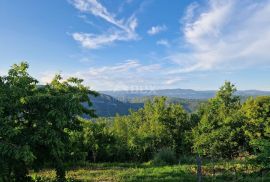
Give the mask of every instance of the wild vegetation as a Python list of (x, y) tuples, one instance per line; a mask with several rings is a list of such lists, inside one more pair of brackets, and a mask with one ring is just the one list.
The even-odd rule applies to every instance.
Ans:
[(210, 181), (214, 180), (219, 181), (227, 180), (252, 181), (268, 179), (270, 148), (270, 96), (251, 97), (242, 103), (239, 96), (235, 95), (236, 88), (231, 82), (225, 82), (214, 97), (201, 105), (196, 112), (188, 113), (179, 103), (166, 103), (166, 97), (159, 97), (146, 101), (144, 107), (136, 111), (130, 111), (129, 115), (110, 118), (96, 118), (89, 95), (99, 95), (82, 84), (83, 80), (75, 78), (64, 80), (57, 74), (50, 84), (39, 86), (37, 81), (27, 73), (28, 66), (27, 62), (12, 66), (7, 76), (0, 76), (0, 181), (73, 181), (77, 180), (86, 181), (191, 181), (199, 180)]

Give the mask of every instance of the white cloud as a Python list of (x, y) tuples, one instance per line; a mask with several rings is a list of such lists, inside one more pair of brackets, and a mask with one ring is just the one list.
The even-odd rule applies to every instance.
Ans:
[(73, 4), (76, 8), (82, 12), (89, 13), (90, 13), (107, 21), (119, 27), (122, 27), (122, 22), (115, 19), (115, 15), (112, 14), (108, 12), (106, 8), (96, 0), (74, 0), (73, 3)]
[(93, 63), (94, 61), (94, 59), (90, 57), (83, 57), (79, 59), (79, 62), (82, 63)]
[[(89, 85), (93, 85), (95, 89), (101, 90), (108, 89), (129, 89), (137, 86), (145, 89), (152, 86), (156, 88), (161, 88), (164, 86), (173, 86), (184, 80), (182, 76), (188, 77), (195, 72), (215, 70), (228, 71), (235, 69), (240, 69), (248, 67), (269, 65), (270, 61), (270, 54), (269, 50), (270, 44), (270, 0), (264, 0), (260, 1), (244, 0), (239, 1), (231, 0), (209, 0), (206, 8), (196, 3), (192, 3), (187, 9), (185, 14), (181, 19), (181, 34), (179, 46), (169, 46), (175, 43), (177, 39), (173, 40), (161, 39), (156, 42), (157, 45), (163, 45), (169, 47), (168, 54), (164, 61), (169, 61), (170, 64), (166, 64), (166, 68), (159, 64), (142, 65), (139, 61), (131, 60), (116, 65), (101, 67), (95, 67), (85, 71), (81, 71), (75, 74), (79, 77), (83, 77)], [(73, 34), (74, 39), (78, 41), (85, 47), (95, 49), (114, 43), (116, 41), (126, 41), (138, 39), (136, 32), (137, 20), (135, 16), (125, 19), (116, 18), (117, 16), (111, 13), (104, 7), (100, 4), (90, 3), (91, 1), (84, 0), (92, 5), (88, 7), (81, 4), (79, 7), (81, 12), (87, 12), (92, 14), (97, 17), (101, 18), (112, 25), (109, 31), (99, 35), (88, 33), (78, 32)], [(154, 35), (168, 28), (164, 25), (152, 27), (147, 33)]]
[[(210, 45), (208, 41), (211, 40), (215, 43), (220, 40), (221, 32), (225, 25), (227, 19), (228, 22), (229, 20), (233, 5), (233, 1), (227, 0), (223, 1), (219, 0), (217, 1), (213, 1), (210, 5), (210, 9), (208, 12), (204, 12), (200, 14), (200, 15), (197, 19), (193, 20), (193, 16), (189, 17), (190, 18), (185, 21), (187, 21), (184, 28), (184, 34), (186, 39), (188, 43), (195, 45), (196, 45), (196, 48), (204, 50), (204, 49), (208, 49)], [(191, 14), (191, 11), (186, 13)], [(204, 43), (205, 39), (209, 40), (205, 42)], [(189, 7), (187, 11), (190, 11)], [(193, 4), (190, 6), (193, 7)]]
[(181, 20), (181, 22), (185, 23), (186, 22), (191, 20), (192, 19), (193, 19), (195, 11), (199, 6), (200, 5), (196, 2), (191, 3), (189, 6), (188, 6), (186, 10), (185, 15)]
[(155, 43), (158, 45), (162, 45), (166, 47), (169, 47), (170, 45), (169, 41), (165, 39), (160, 39), (162, 40), (159, 40)]
[(152, 65), (140, 66), (141, 67), (137, 68), (137, 72), (151, 72), (156, 71), (161, 69), (161, 65), (159, 64), (150, 64)]
[(165, 83), (167, 85), (169, 85), (176, 84), (176, 83), (184, 80), (184, 78), (180, 77), (174, 77), (176, 78), (171, 78), (166, 80)]
[(133, 37), (131, 37), (124, 32), (115, 31), (107, 34), (97, 35), (85, 33), (74, 33), (73, 36), (74, 40), (80, 42), (83, 47), (91, 49), (96, 49), (106, 45), (108, 45), (118, 40), (126, 41), (131, 39)]
[(0, 76), (3, 76), (7, 74), (8, 73), (2, 70), (0, 70)]
[[(171, 85), (182, 80), (178, 77), (173, 79), (171, 76), (164, 74), (167, 71), (159, 64), (142, 64), (137, 60), (131, 59), (114, 65), (109, 66), (93, 67), (86, 70), (81, 70), (77, 72), (71, 73), (62, 73), (63, 78), (67, 78), (73, 76), (84, 79), (84, 84), (89, 86), (93, 89), (98, 90), (126, 90), (135, 91), (148, 90), (152, 90), (160, 88), (165, 88), (166, 85)], [(43, 85), (44, 84), (50, 82), (54, 76), (53, 72), (45, 72), (39, 75), (39, 79)], [(172, 79), (172, 81), (168, 80)]]
[[(171, 71), (171, 73), (179, 73), (196, 71), (201, 70), (224, 69), (234, 69), (257, 65), (265, 65), (270, 63), (270, 54), (269, 50), (270, 44), (270, 0), (259, 1), (241, 0), (242, 1), (226, 0), (209, 0), (209, 5), (208, 9), (201, 10), (197, 5), (192, 4), (187, 10), (186, 14), (183, 19), (184, 23), (183, 32), (186, 44), (185, 46), (186, 52), (180, 51), (169, 56), (169, 59), (180, 65), (180, 68)], [(201, 12), (195, 15), (194, 10)]]
[(167, 30), (167, 27), (164, 25), (156, 25), (158, 26), (154, 26), (150, 28), (147, 32), (149, 35), (155, 35), (159, 33)]
[(83, 47), (91, 49), (96, 49), (106, 45), (110, 45), (112, 43), (116, 41), (125, 41), (134, 40), (138, 39), (138, 36), (135, 30), (138, 24), (137, 18), (133, 15), (131, 16), (127, 19), (126, 20), (122, 19), (121, 20), (117, 19), (115, 15), (111, 13), (100, 3), (96, 0), (73, 0), (72, 3), (76, 9), (77, 8), (80, 12), (87, 13), (89, 13), (104, 20), (114, 26), (110, 30), (105, 33), (99, 35), (88, 33), (80, 32), (76, 32), (72, 35), (74, 39), (80, 43)]
[(38, 77), (39, 77), (39, 81), (41, 85), (42, 83), (44, 85), (50, 83), (53, 79), (55, 77), (56, 73), (54, 72), (44, 71), (46, 72), (40, 73)]
[(137, 68), (141, 65), (135, 60), (128, 60), (123, 63), (119, 64), (118, 64), (114, 66), (106, 66), (99, 68), (93, 68), (89, 69), (88, 74), (92, 76), (94, 76), (102, 74), (106, 74), (121, 73), (126, 72), (132, 69)]
[(152, 65), (142, 65), (136, 60), (126, 60), (128, 61), (111, 66), (105, 66), (101, 67), (91, 68), (87, 71), (82, 71), (77, 73), (78, 76), (84, 78), (87, 84), (92, 85), (94, 89), (101, 90), (108, 90), (106, 89), (113, 90), (129, 90), (133, 89), (137, 87), (145, 88), (150, 86), (152, 81), (149, 81), (149, 78), (145, 77), (144, 76), (150, 71), (154, 69), (160, 69), (156, 67), (158, 66)]
[[(66, 79), (69, 77), (76, 77), (84, 79), (84, 84), (95, 90), (123, 90), (136, 91), (149, 90), (164, 89), (170, 87), (176, 88), (175, 86), (185, 80), (183, 77), (173, 75), (173, 76), (167, 74), (168, 69), (164, 68), (163, 65), (157, 63), (151, 64), (144, 64), (135, 59), (130, 59), (120, 63), (109, 66), (93, 67), (85, 70), (81, 70), (76, 72), (60, 72), (62, 77)], [(54, 77), (57, 72), (49, 71), (45, 71), (37, 76), (41, 84), (50, 83)]]

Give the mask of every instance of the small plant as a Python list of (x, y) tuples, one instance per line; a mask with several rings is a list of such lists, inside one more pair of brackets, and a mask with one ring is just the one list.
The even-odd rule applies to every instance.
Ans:
[(169, 165), (176, 164), (177, 162), (176, 156), (173, 150), (169, 148), (164, 148), (159, 151), (159, 152), (155, 154), (153, 162), (154, 165), (159, 165), (157, 166), (164, 165)]
[(53, 180), (49, 178), (38, 176), (34, 176), (32, 179), (33, 182), (52, 182)]
[[(32, 179), (33, 182), (59, 182), (55, 179), (53, 179), (45, 177), (38, 176), (34, 176)], [(64, 181), (66, 182), (82, 182), (79, 180), (69, 178)]]

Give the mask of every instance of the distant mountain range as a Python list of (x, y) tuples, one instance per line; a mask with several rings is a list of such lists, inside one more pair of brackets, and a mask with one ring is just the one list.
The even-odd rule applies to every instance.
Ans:
[[(164, 89), (162, 90), (152, 90), (132, 91), (101, 91), (101, 93), (103, 93), (124, 101), (138, 97), (153, 96), (163, 96), (179, 98), (188, 99), (208, 99), (214, 97), (216, 92), (215, 90), (199, 91), (194, 90), (190, 89)], [(250, 90), (241, 90), (236, 92), (236, 95), (245, 96), (243, 97), (250, 96), (270, 95), (270, 91)]]
[[(168, 103), (180, 103), (189, 113), (197, 109), (200, 103), (205, 102), (206, 100), (215, 96), (216, 91), (212, 90), (204, 91), (198, 91), (190, 89), (165, 89), (163, 90), (154, 90), (132, 91), (100, 91), (100, 96), (96, 97), (90, 97), (91, 100), (98, 116), (107, 117), (113, 117), (117, 113), (120, 115), (127, 115), (130, 109), (134, 110), (138, 110), (138, 109), (143, 107), (145, 101), (151, 99), (155, 96), (164, 96), (168, 97)], [(250, 96), (255, 96), (270, 95), (270, 91), (249, 90), (237, 91), (235, 94), (241, 96), (242, 99), (245, 99)]]

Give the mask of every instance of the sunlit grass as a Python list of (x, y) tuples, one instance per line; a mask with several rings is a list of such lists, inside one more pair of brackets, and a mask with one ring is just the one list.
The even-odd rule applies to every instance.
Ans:
[[(124, 182), (147, 181), (154, 181), (158, 182), (165, 181), (171, 182), (178, 181), (196, 181), (196, 166), (193, 164), (188, 164), (169, 166), (153, 166), (149, 164), (142, 164), (120, 163), (108, 163), (94, 164), (86, 163), (83, 165), (81, 164), (76, 167), (72, 167), (67, 173), (67, 177), (70, 178), (83, 181), (115, 181)], [(252, 168), (248, 165), (245, 165), (240, 163), (236, 164), (232, 163), (216, 163), (215, 166), (215, 173), (213, 176), (213, 166), (210, 164), (203, 166), (203, 180), (206, 181), (261, 181), (269, 181), (270, 179), (269, 175), (260, 176), (256, 172), (257, 168)], [(31, 173), (32, 176), (36, 175), (52, 179), (55, 177), (55, 172), (49, 169), (47, 170), (43, 170), (37, 173)], [(243, 173), (246, 169), (247, 173)]]

